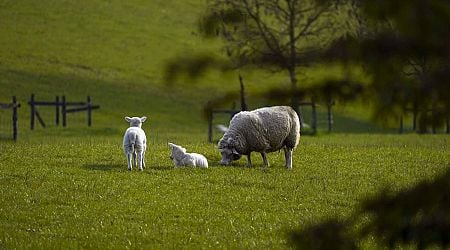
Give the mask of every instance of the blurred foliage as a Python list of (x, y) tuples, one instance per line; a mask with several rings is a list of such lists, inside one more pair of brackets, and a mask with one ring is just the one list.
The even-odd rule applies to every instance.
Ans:
[(200, 70), (205, 70), (212, 65), (220, 69), (240, 69), (246, 66), (263, 68), (275, 71), (286, 71), (294, 90), (297, 84), (296, 73), (298, 67), (310, 66), (308, 55), (314, 53), (327, 45), (333, 40), (346, 33), (348, 29), (342, 27), (346, 25), (339, 21), (346, 12), (340, 8), (340, 4), (333, 3), (318, 5), (312, 0), (290, 0), (286, 1), (272, 0), (261, 1), (257, 0), (209, 0), (204, 14), (199, 19), (199, 30), (206, 38), (219, 37), (224, 41), (224, 53), (230, 61), (221, 61), (221, 65), (213, 58), (209, 58), (212, 64), (198, 64), (198, 58), (194, 56), (191, 64), (199, 67), (176, 66), (175, 64), (191, 63), (187, 60), (175, 60), (169, 64), (166, 75), (176, 75), (177, 71), (172, 69), (189, 70), (193, 70), (194, 74)]
[(343, 220), (331, 219), (325, 222), (310, 226), (302, 230), (291, 232), (291, 243), (299, 249), (356, 249), (359, 242), (370, 236), (374, 236), (376, 241), (389, 248), (393, 248), (404, 245), (413, 246), (418, 249), (424, 249), (432, 246), (447, 249), (450, 245), (450, 169), (431, 181), (424, 181), (408, 189), (395, 193), (385, 189), (377, 195), (362, 202), (360, 211)]
[[(272, 70), (288, 70), (291, 84), (291, 89), (269, 90), (267, 96), (273, 99), (277, 97), (284, 98), (288, 96), (300, 98), (311, 96), (318, 100), (338, 99), (342, 101), (353, 100), (357, 97), (372, 103), (374, 120), (381, 122), (398, 121), (400, 117), (414, 113), (417, 118), (417, 132), (425, 132), (429, 126), (437, 127), (443, 125), (450, 118), (450, 30), (447, 26), (450, 22), (450, 2), (446, 0), (407, 0), (389, 1), (348, 0), (282, 1), (274, 0), (266, 1), (248, 0), (244, 1), (230, 0), (215, 0), (209, 2), (205, 15), (201, 17), (199, 24), (201, 32), (207, 37), (221, 36), (226, 42), (225, 51), (229, 60), (219, 60), (212, 56), (188, 58), (182, 58), (167, 67), (168, 80), (182, 70), (191, 76), (196, 76), (205, 69), (216, 68), (223, 70), (232, 70), (251, 65)], [(310, 89), (297, 89), (297, 67), (316, 66), (325, 67), (328, 63), (333, 64), (340, 63), (346, 65), (349, 72), (356, 65), (361, 66), (370, 80), (368, 84), (358, 83), (358, 79), (331, 79)], [(350, 85), (355, 92), (351, 94), (347, 93)]]
[(320, 224), (310, 226), (310, 227), (305, 230), (291, 233), (290, 238), (290, 242), (294, 245), (296, 249), (308, 249), (315, 250), (326, 249), (345, 250), (358, 249), (353, 235), (351, 235), (347, 229), (346, 223), (335, 219), (331, 219), (327, 221)]
[[(395, 119), (408, 112), (417, 113), (419, 125), (419, 132), (425, 131), (428, 125), (438, 126), (444, 123), (450, 115), (450, 30), (447, 26), (450, 22), (450, 2), (443, 0), (424, 1), (420, 0), (379, 1), (355, 0), (346, 1), (353, 6), (352, 15), (358, 22), (359, 32), (352, 36), (346, 37), (334, 43), (318, 58), (322, 61), (339, 61), (345, 63), (358, 63), (364, 65), (366, 72), (372, 77), (372, 82), (367, 90), (367, 94), (375, 103), (375, 117), (379, 119)], [(333, 0), (318, 0), (328, 4)]]
[(229, 70), (233, 67), (228, 60), (221, 59), (214, 56), (210, 54), (197, 54), (195, 55), (190, 55), (182, 57), (181, 56), (173, 59), (167, 62), (165, 67), (164, 78), (165, 83), (170, 86), (175, 82), (177, 77), (183, 74), (190, 80), (195, 79), (199, 77), (206, 71), (210, 69), (225, 71)]

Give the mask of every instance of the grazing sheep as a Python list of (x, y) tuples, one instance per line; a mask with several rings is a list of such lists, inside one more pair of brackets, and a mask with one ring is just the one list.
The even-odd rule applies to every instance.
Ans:
[[(126, 155), (128, 166), (128, 170), (132, 170), (133, 165), (132, 162), (132, 157), (134, 163), (138, 168), (141, 172), (145, 166), (145, 162), (146, 140), (146, 135), (144, 131), (141, 127), (142, 123), (146, 121), (147, 117), (125, 117), (125, 120), (130, 123), (130, 127), (126, 131), (124, 135), (123, 142), (123, 148)], [(136, 163), (136, 157), (137, 159), (137, 165)]]
[(204, 168), (208, 168), (208, 163), (206, 157), (200, 154), (194, 153), (186, 153), (186, 149), (180, 146), (176, 145), (172, 143), (168, 143), (169, 146), (171, 150), (170, 157), (173, 161), (175, 165), (175, 167), (186, 166), (199, 167)]
[(229, 165), (232, 161), (237, 160), (243, 155), (247, 155), (248, 165), (251, 166), (251, 152), (260, 152), (265, 166), (269, 166), (266, 155), (266, 153), (277, 151), (283, 148), (285, 154), (286, 166), (288, 169), (292, 169), (292, 153), (298, 144), (300, 136), (300, 124), (299, 119), (296, 113), (291, 107), (285, 106), (276, 106), (257, 109), (253, 111), (242, 111), (235, 115), (230, 122), (228, 129), (218, 143), (218, 147), (222, 156), (221, 165)]

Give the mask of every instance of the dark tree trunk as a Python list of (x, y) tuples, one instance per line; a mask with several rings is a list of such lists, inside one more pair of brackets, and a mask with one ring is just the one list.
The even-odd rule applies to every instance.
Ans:
[(297, 96), (296, 98), (297, 87), (296, 64), (296, 40), (295, 36), (296, 20), (296, 5), (295, 1), (289, 1), (290, 16), (289, 17), (289, 38), (290, 42), (289, 61), (289, 74), (291, 85), (291, 93), (292, 91), (291, 100), (291, 105), (294, 110), (299, 114), (299, 104)]

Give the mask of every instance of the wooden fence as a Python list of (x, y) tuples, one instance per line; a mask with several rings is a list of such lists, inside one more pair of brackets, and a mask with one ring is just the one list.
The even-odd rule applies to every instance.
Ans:
[(49, 106), (55, 108), (55, 124), (58, 125), (60, 124), (60, 112), (62, 116), (62, 123), (63, 127), (67, 127), (67, 114), (76, 112), (80, 112), (87, 111), (87, 125), (90, 127), (92, 124), (92, 111), (100, 108), (100, 106), (92, 104), (90, 96), (87, 96), (86, 102), (70, 102), (66, 101), (66, 97), (62, 96), (60, 100), (59, 96), (55, 96), (55, 101), (36, 101), (34, 93), (32, 94), (29, 102), (27, 103), (31, 106), (30, 123), (30, 127), (32, 131), (35, 126), (36, 119), (42, 127), (46, 127), (45, 123), (42, 118), (37, 109), (40, 106)]
[[(311, 108), (311, 134), (316, 134), (318, 130), (318, 120), (317, 109), (320, 105), (313, 101), (309, 102), (300, 102), (299, 105), (300, 107), (305, 106), (310, 106)], [(332, 107), (334, 104), (334, 102), (328, 102), (330, 103), (326, 103), (327, 113), (327, 120), (326, 118), (328, 132), (332, 132), (333, 128), (334, 120), (332, 112)], [(304, 111), (299, 113), (299, 118), (301, 126), (302, 130), (303, 129), (304, 121), (303, 115)]]
[(0, 109), (12, 109), (12, 120), (13, 134), (13, 138), (16, 142), (18, 134), (18, 107), (19, 109), (21, 105), (17, 101), (16, 97), (14, 95), (12, 98), (12, 102), (10, 103), (0, 103)]

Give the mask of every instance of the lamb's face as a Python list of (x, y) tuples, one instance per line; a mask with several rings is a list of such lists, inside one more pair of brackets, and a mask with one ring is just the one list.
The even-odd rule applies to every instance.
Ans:
[(131, 117), (125, 117), (125, 120), (130, 123), (130, 127), (139, 127), (139, 129), (142, 125), (142, 123), (146, 121), (147, 117), (143, 116), (145, 117), (138, 118), (140, 117), (135, 117), (129, 118)]
[(233, 161), (238, 160), (241, 158), (241, 154), (240, 154), (233, 148), (221, 148), (220, 150), (222, 158), (221, 162), (219, 163), (222, 165), (228, 165)]
[(170, 159), (173, 160), (178, 158), (179, 156), (184, 154), (185, 152), (186, 154), (186, 149), (180, 146), (176, 145), (172, 143), (168, 143), (169, 147), (171, 150), (170, 155)]

